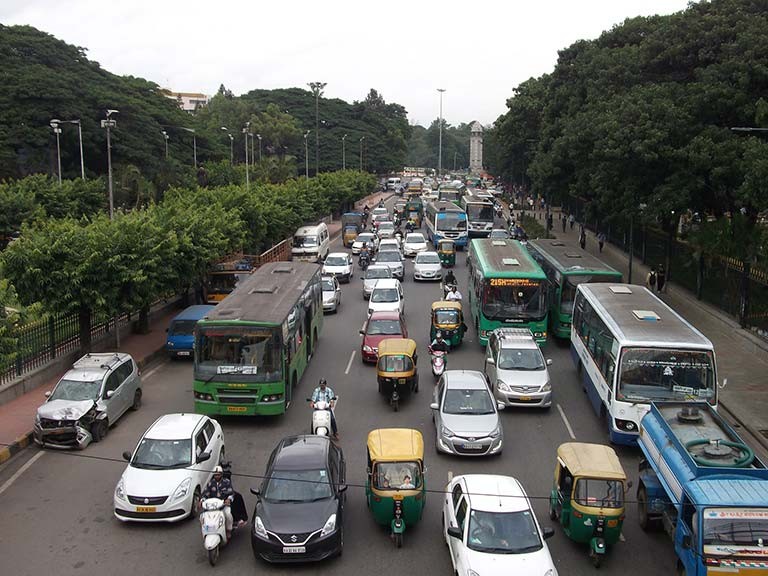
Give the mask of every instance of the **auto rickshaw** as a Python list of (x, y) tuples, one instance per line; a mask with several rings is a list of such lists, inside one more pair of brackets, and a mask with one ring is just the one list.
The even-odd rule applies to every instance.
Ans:
[(553, 489), (550, 496), (550, 519), (559, 521), (568, 537), (579, 543), (590, 544), (589, 555), (594, 567), (599, 568), (609, 546), (615, 544), (620, 538), (625, 511), (624, 495), (631, 485), (614, 450), (609, 446), (597, 444), (570, 442), (558, 446)]
[(452, 267), (455, 265), (456, 257), (456, 249), (454, 241), (448, 238), (442, 238), (437, 243), (436, 249), (438, 253), (442, 265), (448, 267)]
[(396, 547), (402, 547), (404, 533), (407, 527), (414, 525), (421, 519), (426, 499), (426, 485), (424, 461), (424, 448), (422, 434), (417, 430), (401, 428), (375, 429), (369, 433), (367, 441), (367, 456), (366, 499), (375, 521), (380, 525), (389, 527), (391, 536)]
[(419, 388), (417, 365), (416, 342), (411, 339), (399, 338), (384, 339), (378, 345), (377, 376), (379, 393), (389, 397), (389, 401), (394, 411), (398, 411), (400, 399), (412, 392), (417, 393)]
[(459, 346), (463, 339), (464, 333), (467, 328), (464, 322), (463, 315), (462, 306), (459, 301), (442, 301), (433, 302), (431, 308), (431, 317), (430, 342), (435, 339), (437, 331), (441, 332), (444, 338), (452, 348)]
[(343, 245), (348, 248), (352, 246), (356, 239), (358, 234), (358, 228), (354, 226), (346, 226), (343, 231)]

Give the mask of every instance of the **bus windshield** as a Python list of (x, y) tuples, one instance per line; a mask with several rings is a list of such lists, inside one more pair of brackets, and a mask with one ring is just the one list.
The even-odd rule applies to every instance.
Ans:
[(460, 192), (457, 190), (449, 190), (443, 189), (445, 190), (440, 190), (439, 195), (439, 200), (442, 201), (455, 202), (459, 200), (460, 196)]
[(280, 337), (277, 329), (265, 327), (233, 326), (206, 326), (199, 329), (196, 343), (197, 355), (196, 371), (204, 378), (232, 381), (272, 382), (281, 380), (281, 371)]
[(582, 275), (571, 275), (565, 276), (565, 281), (562, 288), (560, 303), (560, 313), (569, 315), (573, 313), (573, 309), (577, 286), (583, 283), (594, 283), (621, 282), (621, 276), (607, 275), (602, 274), (598, 275), (580, 274)]
[(667, 349), (663, 348), (630, 348), (624, 350), (621, 356), (620, 372), (616, 399), (631, 402), (647, 402), (659, 400), (692, 400), (707, 401), (714, 405), (716, 395), (713, 353), (709, 351)]
[(495, 211), (492, 205), (480, 204), (466, 204), (466, 210), (467, 216), (470, 221), (493, 222), (495, 217)]
[(462, 213), (454, 213), (448, 212), (446, 213), (442, 213), (438, 215), (436, 225), (437, 230), (445, 230), (449, 231), (456, 230), (466, 230), (467, 227), (466, 214)]
[(515, 285), (493, 285), (487, 281), (483, 286), (482, 309), (483, 315), (490, 320), (525, 319), (540, 319), (544, 317), (547, 311), (546, 304), (546, 289), (539, 281), (524, 280), (525, 284)]

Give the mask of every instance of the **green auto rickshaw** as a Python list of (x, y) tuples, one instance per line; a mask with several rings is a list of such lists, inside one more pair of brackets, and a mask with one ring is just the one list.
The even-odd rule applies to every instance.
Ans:
[(426, 498), (426, 490), (423, 436), (418, 430), (400, 428), (375, 429), (369, 433), (367, 441), (367, 465), (366, 492), (367, 504), (378, 524), (388, 527), (396, 547), (402, 547), (405, 530), (419, 521), (422, 516)]
[(431, 318), (430, 341), (434, 340), (438, 331), (442, 333), (443, 337), (449, 344), (452, 349), (460, 345), (467, 327), (464, 322), (462, 306), (459, 301), (447, 301), (443, 300), (434, 302), (431, 306)]
[(448, 238), (441, 238), (436, 245), (436, 250), (440, 258), (442, 265), (446, 267), (454, 267), (456, 260), (456, 247), (454, 241)]
[(550, 496), (550, 519), (559, 521), (568, 537), (579, 543), (590, 544), (589, 556), (595, 568), (599, 568), (609, 546), (616, 544), (620, 539), (625, 511), (624, 495), (632, 483), (628, 480), (617, 455), (611, 447), (598, 444), (567, 442), (558, 447), (553, 487)]

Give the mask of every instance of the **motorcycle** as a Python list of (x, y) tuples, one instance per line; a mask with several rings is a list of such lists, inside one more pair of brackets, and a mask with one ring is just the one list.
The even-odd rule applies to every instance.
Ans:
[(204, 541), (204, 546), (207, 551), (209, 563), (214, 567), (219, 557), (221, 547), (225, 546), (228, 542), (226, 531), (226, 522), (224, 510), (225, 506), (225, 501), (218, 498), (209, 498), (202, 500), (200, 504), (202, 511), (199, 517)]
[(434, 350), (429, 346), (429, 351), (431, 358), (431, 364), (432, 372), (436, 379), (440, 378), (444, 372), (446, 368), (446, 352), (438, 350)]
[[(312, 416), (312, 427), (311, 432), (313, 435), (326, 436), (326, 437), (330, 435), (332, 430), (331, 421), (331, 407), (329, 402), (319, 401), (314, 404)], [(337, 397), (332, 397), (334, 402), (337, 400)], [(306, 401), (311, 402), (309, 398)]]
[(358, 264), (361, 269), (361, 270), (366, 271), (370, 264), (370, 256), (366, 253), (361, 253), (359, 257)]

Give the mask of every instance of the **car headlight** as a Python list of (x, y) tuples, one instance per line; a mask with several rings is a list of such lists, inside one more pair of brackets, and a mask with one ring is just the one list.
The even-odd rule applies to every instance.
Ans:
[(497, 427), (489, 436), (492, 438), (498, 438), (500, 437), (502, 432), (500, 427)]
[(254, 534), (266, 540), (269, 539), (268, 534), (260, 517), (255, 515), (254, 520), (254, 524), (253, 528)]
[(177, 500), (186, 497), (189, 492), (190, 487), (192, 478), (190, 477), (184, 480), (177, 488), (174, 493), (172, 499)]
[(320, 536), (323, 537), (335, 531), (336, 527), (336, 513), (330, 515), (323, 528)]
[(168, 347), (171, 348), (175, 346), (173, 345), (175, 345), (173, 341), (168, 341), (167, 344)]
[(542, 392), (547, 392), (551, 390), (551, 382), (549, 381), (544, 384), (544, 385), (541, 389)]
[(124, 485), (124, 481), (123, 478), (121, 478), (118, 483), (115, 490), (115, 496), (117, 499), (124, 500), (125, 502), (126, 498)]
[(553, 570), (555, 569), (549, 568), (544, 575), (545, 576), (556, 576), (556, 572)]
[(449, 429), (443, 425), (441, 425), (440, 432), (441, 436), (451, 437), (455, 434)]
[(497, 380), (497, 381), (496, 385), (498, 390), (509, 393), (513, 392), (512, 391), (512, 389), (505, 382), (501, 380)]
[(369, 345), (364, 345), (362, 348), (364, 352), (368, 353), (372, 353), (373, 351), (372, 347), (368, 346)]

